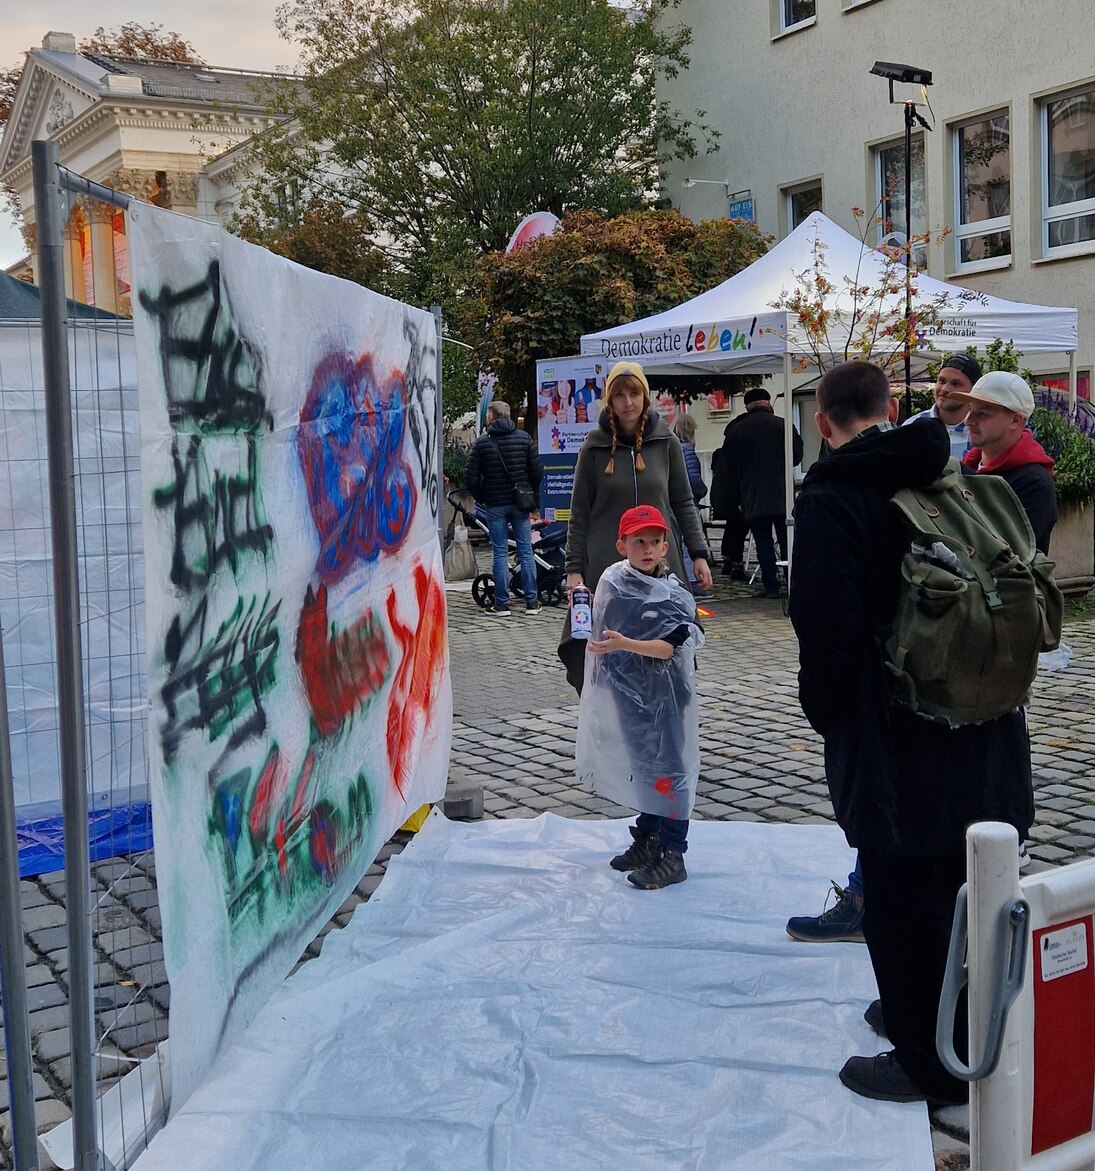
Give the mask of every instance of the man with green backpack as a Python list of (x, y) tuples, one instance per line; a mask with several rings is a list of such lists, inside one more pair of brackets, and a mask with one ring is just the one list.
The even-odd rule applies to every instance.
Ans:
[[(824, 740), (826, 776), (837, 820), (860, 855), (864, 879), (863, 930), (881, 995), (866, 1015), (895, 1047), (878, 1057), (851, 1057), (840, 1072), (842, 1082), (861, 1095), (882, 1100), (964, 1102), (967, 1087), (944, 1070), (935, 1053), (935, 1021), (957, 891), (965, 878), (964, 831), (975, 820), (1000, 820), (1014, 825), (1022, 841), (1034, 817), (1029, 746), (1023, 709), (1040, 651), (1056, 645), (1060, 629), (1060, 596), (1015, 494), (996, 476), (961, 477), (943, 423), (929, 418), (898, 429), (886, 375), (868, 362), (850, 362), (826, 372), (818, 387), (817, 425), (833, 454), (811, 467), (795, 510), (796, 536), (789, 609), (800, 647), (799, 694), (805, 715)], [(959, 1052), (965, 1047), (965, 1021), (956, 1028)]]

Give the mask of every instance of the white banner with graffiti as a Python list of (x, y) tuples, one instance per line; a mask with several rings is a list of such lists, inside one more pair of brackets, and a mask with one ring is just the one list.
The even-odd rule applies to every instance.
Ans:
[(135, 203), (129, 214), (140, 398), (154, 828), (165, 959), (170, 982), (174, 1106), (187, 1099), (223, 1043), (246, 1024), (410, 812), (444, 794), (452, 728), (442, 567), (436, 527), (438, 488), (434, 323), (430, 315), (343, 281), (306, 270), (196, 220)]

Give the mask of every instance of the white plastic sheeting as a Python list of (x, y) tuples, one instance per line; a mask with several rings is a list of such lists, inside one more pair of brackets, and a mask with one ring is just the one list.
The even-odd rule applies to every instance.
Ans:
[(847, 1056), (881, 1048), (861, 1017), (875, 990), (865, 947), (792, 943), (783, 932), (787, 916), (819, 907), (829, 876), (842, 879), (854, 858), (834, 827), (695, 822), (691, 825), (688, 882), (660, 892), (639, 892), (606, 865), (609, 856), (627, 842), (626, 823), (541, 818), (450, 824), (435, 813), (347, 928), (327, 936), (321, 956), (289, 979), (136, 1163), (138, 1171), (244, 1171), (282, 1167), (427, 1171), (542, 1171), (614, 1168), (648, 1171), (929, 1171), (934, 1165), (925, 1107), (869, 1102), (843, 1089), (835, 1074)]
[[(81, 616), (87, 707), (88, 782), (92, 809), (146, 799), (147, 691), (144, 666), (143, 572), (136, 377), (132, 326), (127, 322), (76, 322), (67, 330), (73, 407), (74, 464)], [(0, 616), (3, 620), (15, 803), (28, 817), (61, 798), (52, 575), (44, 382), (39, 324), (28, 322), (0, 324)]]

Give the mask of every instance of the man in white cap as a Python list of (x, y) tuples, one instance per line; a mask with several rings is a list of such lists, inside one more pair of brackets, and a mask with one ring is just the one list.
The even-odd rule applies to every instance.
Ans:
[(1037, 548), (1048, 556), (1051, 533), (1057, 518), (1056, 494), (1051, 472), (1054, 462), (1037, 441), (1026, 424), (1036, 405), (1030, 387), (1017, 373), (993, 371), (978, 379), (968, 393), (953, 393), (949, 396), (969, 403), (966, 425), (973, 446), (963, 458), (963, 470), (968, 474), (994, 474), (1004, 478), (1021, 502), (1033, 529)]

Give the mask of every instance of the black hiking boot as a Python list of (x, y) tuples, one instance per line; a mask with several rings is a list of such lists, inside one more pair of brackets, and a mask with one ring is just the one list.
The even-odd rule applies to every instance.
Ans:
[(628, 881), (637, 887), (644, 890), (658, 889), (685, 881), (687, 876), (682, 853), (677, 850), (670, 848), (664, 850), (659, 859), (640, 869), (634, 871), (628, 875)]
[(661, 857), (661, 846), (657, 834), (641, 835), (635, 827), (628, 827), (633, 840), (627, 850), (611, 859), (610, 866), (617, 871), (631, 871), (639, 869), (656, 861)]
[(864, 1013), (863, 1019), (876, 1034), (883, 1038), (888, 1039), (882, 1008), (880, 999), (873, 1000)]

